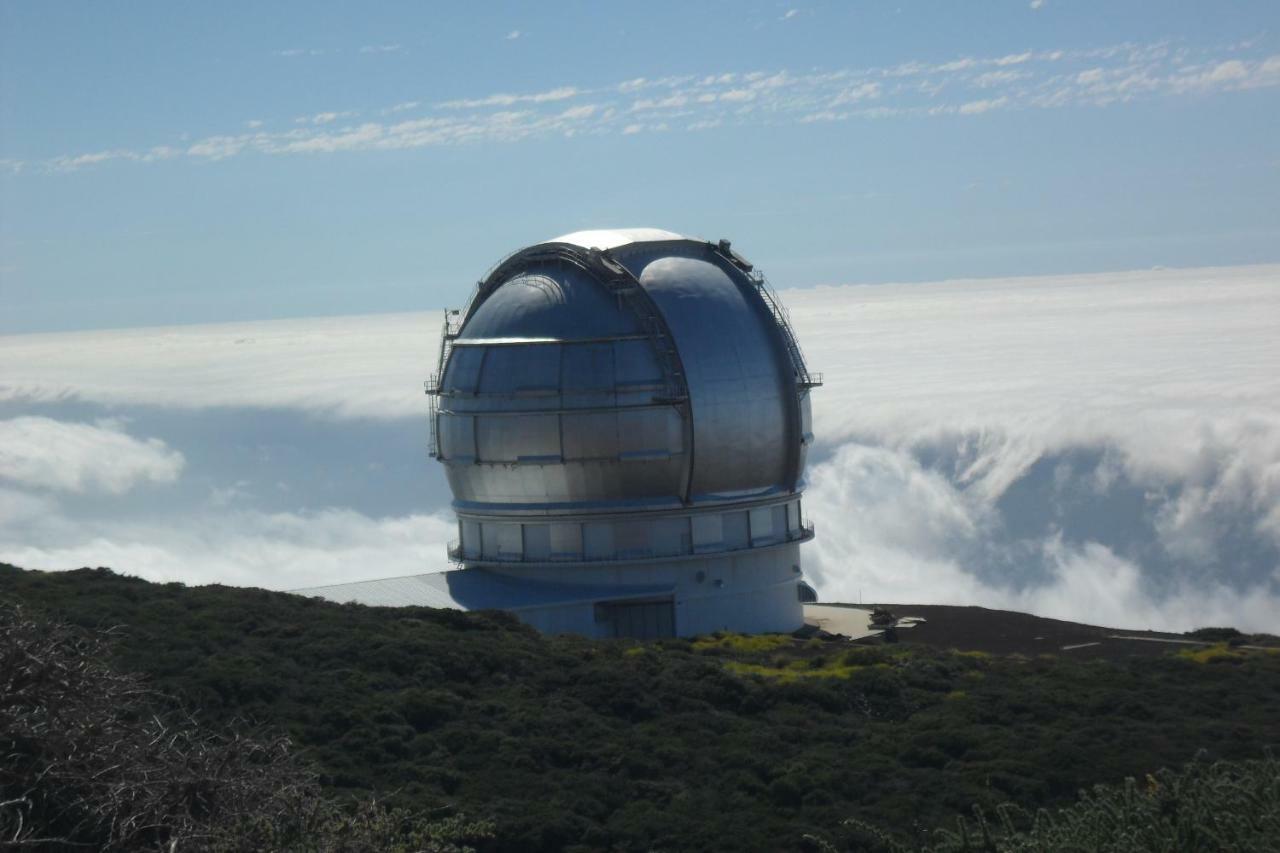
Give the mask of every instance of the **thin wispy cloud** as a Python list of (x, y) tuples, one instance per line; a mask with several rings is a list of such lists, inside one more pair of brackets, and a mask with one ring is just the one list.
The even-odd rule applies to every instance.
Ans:
[(1086, 50), (1031, 50), (987, 56), (963, 56), (937, 62), (911, 61), (880, 67), (799, 72), (787, 69), (630, 79), (601, 85), (567, 85), (536, 92), (504, 92), (445, 100), (426, 105), (417, 98), (371, 113), (403, 119), (350, 123), (360, 110), (330, 110), (295, 120), (302, 126), (289, 131), (232, 133), (211, 136), (180, 147), (161, 145), (143, 151), (119, 148), (51, 158), (38, 165), (62, 172), (114, 160), (146, 162), (178, 156), (214, 161), (250, 152), (271, 155), (367, 150), (390, 150), (487, 142), (511, 142), (547, 135), (617, 134), (809, 122), (877, 121), (906, 116), (960, 116), (974, 118), (997, 111), (1115, 106), (1140, 99), (1204, 96), (1280, 85), (1280, 55), (1250, 56), (1251, 44), (1235, 44), (1211, 52), (1159, 42), (1148, 44), (1121, 44)]
[(508, 32), (504, 38), (504, 40), (511, 41), (517, 40), (522, 37), (522, 32), (517, 29)]
[(441, 108), (450, 110), (482, 108), (499, 106), (504, 107), (522, 104), (541, 104), (558, 102), (584, 94), (584, 90), (569, 85), (542, 92), (519, 94), (500, 93), (473, 99), (461, 99), (445, 101), (437, 105)]
[(381, 45), (371, 45), (363, 46), (358, 50), (362, 54), (386, 54), (399, 52), (404, 48), (399, 44), (383, 44)]
[(383, 110), (382, 114), (394, 114), (414, 110), (421, 106), (421, 101), (407, 101), (396, 104)]

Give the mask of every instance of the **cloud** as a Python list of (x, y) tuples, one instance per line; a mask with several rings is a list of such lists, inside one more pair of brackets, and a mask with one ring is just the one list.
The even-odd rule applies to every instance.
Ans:
[(363, 46), (358, 50), (362, 54), (384, 54), (400, 52), (403, 46), (399, 44), (382, 44), (380, 45), (371, 45)]
[(1014, 70), (1003, 70), (986, 72), (979, 74), (972, 79), (972, 85), (981, 88), (990, 88), (1015, 82), (1028, 76), (1026, 72)]
[(1002, 108), (1008, 105), (1010, 99), (1003, 97), (991, 99), (983, 99), (967, 102), (960, 105), (957, 109), (958, 113), (962, 115), (975, 115)]
[(442, 102), (439, 106), (448, 109), (468, 109), (501, 106), (505, 107), (521, 104), (535, 104), (552, 103), (572, 98), (584, 93), (575, 87), (568, 86), (531, 94), (496, 94), (476, 99), (463, 99)]
[(799, 10), (794, 8), (793, 8), (786, 11), (779, 19), (783, 21), (791, 20), (799, 14)]
[(1280, 266), (1245, 269), (1165, 271), (1002, 281), (969, 281), (897, 288), (883, 286), (786, 292), (792, 317), (813, 368), (824, 370), (827, 384), (815, 393), (815, 432), (820, 438), (806, 504), (820, 531), (807, 567), (825, 598), (844, 601), (862, 591), (874, 600), (967, 602), (1116, 625), (1188, 628), (1216, 621), (1267, 631), (1280, 626), (1280, 380), (1265, 368), (1280, 356)]
[[(819, 535), (804, 551), (805, 570), (825, 599), (970, 603), (1127, 627), (1187, 628), (1216, 622), (1260, 631), (1280, 628), (1280, 374), (1280, 265), (783, 290), (795, 328), (812, 367), (825, 373), (825, 385), (813, 392), (815, 433), (805, 505)], [(8, 408), (99, 404), (179, 413), (204, 423), (223, 411), (252, 430), (252, 412), (294, 411), (291, 471), (339, 470), (344, 495), (378, 495), (387, 469), (403, 465), (404, 444), (372, 460), (356, 455), (391, 443), (359, 439), (369, 424), (423, 423), (427, 412), (421, 384), (437, 350), (438, 314), (416, 314), (0, 337), (0, 400)], [(96, 449), (118, 440), (152, 463), (131, 463), (113, 476), (65, 473), (131, 455), (59, 449), (0, 490), (0, 511), (18, 515), (0, 556), (23, 564), (140, 566), (162, 579), (182, 579), (189, 562), (194, 577), (269, 584), (274, 557), (293, 568), (281, 588), (342, 580), (341, 558), (377, 567), (364, 578), (443, 568), (438, 550), (420, 551), (421, 540), (452, 538), (442, 497), (439, 513), (407, 511), (417, 499), (388, 508), (291, 505), (292, 495), (316, 491), (310, 480), (274, 495), (276, 512), (257, 511), (275, 477), (259, 483), (257, 467), (214, 459), (187, 475), (205, 516), (187, 506), (173, 523), (141, 522), (154, 508), (130, 517), (128, 500), (112, 500), (111, 518), (95, 520), (78, 507), (64, 522), (32, 531), (30, 519), (51, 515), (48, 501), (77, 494), (57, 482), (107, 491), (101, 482), (132, 483), (128, 499), (145, 497), (144, 483), (162, 483), (180, 443), (154, 444), (125, 434), (120, 424), (46, 421), (41, 428), (82, 427), (93, 432)], [(311, 445), (297, 438), (305, 423), (328, 423), (331, 437)], [(308, 540), (331, 543), (340, 559), (302, 549)], [(43, 437), (0, 446), (63, 448)], [(213, 534), (237, 543), (210, 554)], [(325, 576), (307, 574), (308, 560)]]
[(253, 137), (245, 135), (237, 136), (217, 136), (204, 139), (189, 146), (186, 153), (191, 156), (212, 160), (220, 160), (237, 155), (247, 146), (251, 143)]
[(517, 40), (521, 38), (522, 34), (520, 30), (516, 29), (508, 32), (504, 38), (504, 40), (511, 41)]
[[(113, 148), (50, 158), (39, 163), (44, 170), (71, 171), (113, 161), (146, 162), (180, 156), (201, 160), (220, 160), (248, 153), (274, 155), (363, 150), (394, 150), (483, 142), (511, 142), (553, 135), (628, 133), (638, 123), (622, 118), (630, 111), (653, 113), (640, 123), (644, 129), (722, 125), (749, 127), (765, 123), (828, 121), (881, 121), (907, 116), (947, 118), (980, 115), (998, 109), (1056, 109), (1069, 106), (1107, 106), (1152, 97), (1199, 96), (1280, 86), (1280, 56), (1250, 56), (1254, 43), (1198, 49), (1157, 42), (1069, 50), (1055, 49), (980, 56), (962, 56), (939, 61), (913, 60), (877, 67), (802, 71), (779, 69), (635, 78), (596, 85), (565, 85), (537, 92), (504, 92), (447, 100), (427, 106), (419, 123), (367, 122), (358, 128), (337, 127), (338, 120), (355, 116), (357, 111), (326, 111), (295, 120), (298, 126), (286, 131), (216, 134), (178, 149), (157, 146), (147, 150)], [(589, 97), (596, 108), (590, 115), (566, 115), (561, 102)], [(380, 110), (381, 116), (394, 116), (398, 108)], [(395, 44), (376, 48), (386, 53)]]
[[(0, 515), (0, 560), (29, 568), (52, 570), (102, 566), (157, 582), (220, 583), (284, 590), (316, 585), (407, 575), (448, 568), (446, 543), (457, 536), (456, 521), (439, 513), (375, 519), (345, 508), (292, 514), (210, 509), (200, 514), (155, 521), (89, 521), (44, 515), (38, 524), (6, 525)], [(5, 504), (0, 492), (0, 510)]]
[(0, 400), (43, 402), (71, 399), (107, 404), (159, 406), (182, 409), (229, 407), (285, 408), (344, 417), (390, 417), (423, 416), (427, 408), (421, 387), (437, 352), (439, 316), (435, 312), (355, 318), (312, 319), (165, 328), (0, 337), (0, 362), (9, 366), (0, 378)]
[(23, 416), (0, 422), (0, 481), (29, 488), (78, 493), (97, 491), (120, 495), (143, 483), (173, 483), (184, 467), (184, 457), (157, 439), (137, 440), (111, 424), (66, 423), (44, 417)]
[(1045, 0), (1030, 0), (1029, 8), (1033, 10), (1038, 10), (1044, 7), (1045, 3)]
[(392, 114), (412, 110), (417, 108), (421, 105), (421, 101), (412, 100), (398, 103), (390, 107), (383, 111), (384, 114)]

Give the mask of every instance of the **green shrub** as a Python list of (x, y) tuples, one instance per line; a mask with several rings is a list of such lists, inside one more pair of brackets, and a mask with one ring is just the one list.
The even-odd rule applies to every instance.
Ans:
[(1080, 793), (1078, 803), (1064, 808), (1032, 812), (1007, 802), (989, 812), (975, 805), (973, 819), (958, 818), (956, 830), (938, 830), (924, 846), (901, 844), (888, 833), (858, 820), (848, 824), (862, 835), (860, 840), (900, 853), (913, 850), (947, 853), (1037, 853), (1048, 851), (1091, 853), (1229, 853), (1280, 849), (1280, 761), (1270, 754), (1265, 759), (1239, 762), (1195, 760), (1178, 771), (1161, 770), (1139, 782), (1129, 777), (1120, 785), (1099, 785)]
[(0, 789), (0, 847), (107, 851), (148, 849), (230, 851), (254, 849), (328, 851), (433, 851), (455, 853), (492, 837), (492, 825), (456, 817), (436, 821), (403, 809), (388, 809), (370, 798), (351, 809), (324, 797), (316, 771), (298, 759), (286, 737), (211, 729), (172, 708), (166, 697), (147, 688), (137, 675), (117, 673), (109, 664), (111, 638), (30, 616), (21, 608), (0, 604)]

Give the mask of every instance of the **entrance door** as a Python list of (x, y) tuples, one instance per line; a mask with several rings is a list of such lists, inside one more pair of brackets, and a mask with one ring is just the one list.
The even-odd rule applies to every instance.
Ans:
[(674, 606), (671, 598), (660, 601), (604, 603), (597, 605), (602, 620), (610, 623), (610, 636), (619, 638), (650, 639), (674, 637)]

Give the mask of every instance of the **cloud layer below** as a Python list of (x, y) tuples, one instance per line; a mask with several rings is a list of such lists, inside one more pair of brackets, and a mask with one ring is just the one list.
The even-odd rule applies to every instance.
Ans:
[(98, 424), (66, 423), (44, 417), (19, 417), (0, 422), (0, 480), (35, 489), (72, 492), (99, 490), (118, 495), (128, 491), (139, 482), (171, 483), (177, 479), (184, 465), (183, 455), (171, 450), (160, 440), (138, 441), (109, 422)]
[[(817, 436), (805, 505), (820, 535), (805, 551), (806, 571), (826, 599), (971, 603), (1120, 626), (1181, 628), (1214, 623), (1280, 631), (1280, 359), (1280, 266), (825, 288), (783, 292), (809, 360), (827, 381), (814, 395)], [(423, 432), (422, 380), (434, 367), (438, 316), (400, 315), (0, 338), (0, 361), (10, 366), (0, 387), (9, 455), (0, 458), (0, 558), (40, 568), (106, 564), (157, 579), (251, 583), (281, 588), (444, 569), (443, 544), (454, 532), (445, 506), (415, 503), (409, 476), (396, 501), (372, 498), (389, 471), (434, 471), (424, 455), (402, 458)], [(299, 480), (308, 468), (341, 470), (341, 480), (316, 500), (319, 482)], [(207, 452), (218, 441), (248, 447), (238, 468)], [(192, 499), (160, 520), (141, 510), (179, 493)], [(224, 411), (217, 430), (185, 429), (183, 421), (211, 420)]]

